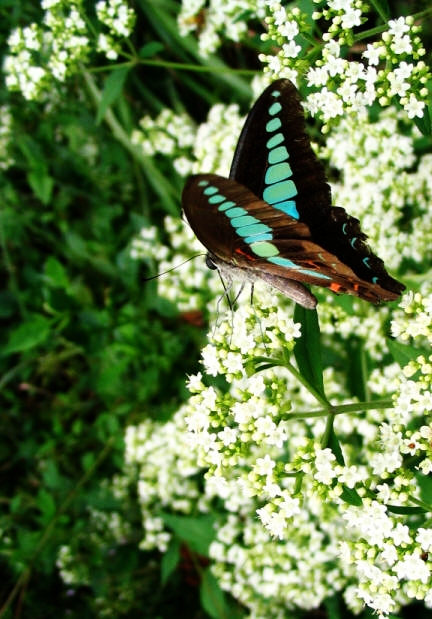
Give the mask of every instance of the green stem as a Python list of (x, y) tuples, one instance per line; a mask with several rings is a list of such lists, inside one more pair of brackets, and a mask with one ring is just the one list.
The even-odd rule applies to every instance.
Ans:
[(295, 367), (289, 362), (285, 360), (283, 363), (283, 367), (286, 367), (305, 388), (312, 394), (315, 399), (319, 402), (330, 412), (332, 407), (329, 401), (305, 379)]
[(380, 410), (393, 408), (394, 405), (392, 399), (380, 400), (354, 403), (339, 405), (334, 405), (328, 404), (322, 409), (314, 411), (302, 412), (296, 412), (290, 413), (290, 418), (295, 419), (317, 418), (329, 415), (334, 416), (342, 414), (353, 414), (369, 410)]
[(386, 11), (382, 8), (380, 1), (372, 0), (371, 1), (372, 5), (379, 15), (384, 22), (387, 22), (388, 18), (388, 15)]
[[(140, 164), (146, 176), (148, 182), (159, 196), (160, 199), (168, 211), (174, 215), (178, 215), (180, 210), (177, 200), (173, 198), (171, 188), (165, 177), (161, 174), (151, 158), (144, 155), (141, 149), (132, 143), (129, 136), (117, 120), (111, 109), (107, 109), (105, 113), (104, 119), (112, 131), (114, 136), (131, 154)], [(83, 76), (89, 91), (97, 107), (102, 99), (102, 94), (98, 89), (92, 75), (87, 71), (83, 69)]]
[[(358, 34), (354, 38), (354, 43), (365, 39), (374, 37), (375, 35), (380, 34), (388, 29), (388, 22), (380, 26), (375, 27)], [(426, 9), (426, 10), (418, 13), (411, 16), (415, 22), (421, 20), (431, 14), (432, 14), (432, 9)]]
[[(143, 65), (154, 66), (167, 69), (175, 69), (194, 72), (212, 74), (218, 74), (227, 75), (227, 74), (248, 76), (252, 77), (257, 75), (257, 70), (250, 69), (234, 68), (220, 64), (216, 66), (206, 66), (189, 63), (181, 62), (168, 61), (160, 59), (147, 59), (131, 57), (128, 61), (116, 63), (110, 66), (110, 70), (121, 68), (132, 68), (138, 65)], [(102, 66), (89, 69), (89, 73), (106, 73), (108, 67)]]
[(168, 61), (146, 59), (139, 59), (141, 64), (166, 68), (178, 69), (180, 70), (206, 73), (227, 75), (228, 74), (250, 76), (252, 77), (257, 75), (257, 71), (249, 69), (236, 69), (227, 67), (223, 65), (215, 66), (203, 66), (194, 64)]
[(417, 498), (412, 495), (408, 495), (408, 499), (413, 503), (419, 507), (423, 509), (428, 513), (430, 513), (431, 509), (431, 504), (425, 502), (420, 499)]
[(277, 360), (264, 357), (260, 357), (255, 360), (263, 363), (258, 367), (256, 367), (256, 371), (259, 371), (276, 366), (284, 367), (288, 369), (299, 382), (313, 395), (317, 401), (321, 403), (323, 408), (313, 411), (301, 412), (289, 412), (290, 419), (302, 419), (323, 417), (328, 415), (335, 416), (341, 414), (353, 414), (369, 410), (375, 410), (390, 409), (395, 406), (391, 398), (379, 400), (354, 402), (349, 404), (334, 405), (310, 384), (288, 360)]

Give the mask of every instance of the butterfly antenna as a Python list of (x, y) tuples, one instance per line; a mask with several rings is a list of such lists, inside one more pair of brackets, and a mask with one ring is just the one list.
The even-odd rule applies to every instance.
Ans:
[(206, 255), (207, 254), (200, 253), (189, 258), (183, 262), (165, 271), (149, 277), (143, 278), (144, 283), (145, 282), (150, 281), (156, 279), (173, 271), (181, 267), (185, 264), (197, 258), (198, 257)]

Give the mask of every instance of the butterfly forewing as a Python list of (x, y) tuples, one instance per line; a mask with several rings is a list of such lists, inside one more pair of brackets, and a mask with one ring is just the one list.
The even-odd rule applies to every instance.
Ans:
[[(240, 136), (230, 171), (230, 177), (248, 188), (256, 195), (262, 197), (268, 187), (279, 183), (282, 194), (281, 202), (288, 200), (295, 200), (297, 213), (293, 210), (291, 215), (308, 223), (308, 219), (318, 224), (331, 207), (331, 192), (326, 177), (323, 165), (318, 161), (312, 149), (305, 128), (304, 114), (298, 91), (289, 80), (282, 79), (274, 82), (263, 92), (250, 111)], [(271, 183), (265, 181), (269, 176)], [(287, 189), (283, 193), (284, 183)], [(310, 210), (311, 216), (307, 217)]]

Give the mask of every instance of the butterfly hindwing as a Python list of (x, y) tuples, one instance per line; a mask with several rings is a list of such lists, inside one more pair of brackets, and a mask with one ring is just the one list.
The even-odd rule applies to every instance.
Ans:
[(296, 247), (296, 240), (309, 237), (309, 232), (306, 226), (290, 217), (285, 218), (287, 226), (283, 230), (280, 220), (268, 206), (243, 186), (229, 179), (210, 174), (202, 174), (189, 177), (183, 192), (182, 201), (185, 214), (194, 232), (208, 250), (207, 265), (217, 267), (222, 274), (230, 280), (234, 271), (251, 281), (260, 278), (305, 307), (312, 309), (316, 306), (316, 299), (301, 282), (287, 277), (287, 269), (278, 267), (257, 254), (254, 249), (260, 253), (270, 245), (268, 241), (273, 238), (273, 227), (278, 228), (282, 236)]
[(387, 293), (375, 284), (367, 284), (355, 274), (349, 266), (340, 261), (337, 257), (316, 244), (307, 225), (283, 213), (277, 212), (247, 189), (235, 181), (211, 174), (203, 174), (190, 177), (183, 192), (183, 203), (189, 223), (208, 250), (215, 264), (240, 270), (251, 279), (264, 279), (290, 296), (288, 290), (292, 281), (302, 282), (329, 288), (335, 292), (351, 293), (376, 303)]

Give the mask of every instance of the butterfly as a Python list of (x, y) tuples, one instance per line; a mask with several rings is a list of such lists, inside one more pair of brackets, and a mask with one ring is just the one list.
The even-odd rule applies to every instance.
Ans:
[(406, 287), (387, 273), (383, 261), (375, 255), (366, 243), (367, 236), (361, 231), (359, 220), (347, 214), (343, 208), (332, 206), (331, 193), (323, 167), (313, 151), (306, 131), (303, 109), (298, 91), (288, 79), (279, 79), (266, 88), (249, 112), (238, 142), (228, 178), (212, 174), (197, 174), (188, 178), (182, 194), (183, 211), (194, 233), (208, 251), (206, 262), (210, 268), (218, 269), (221, 275), (229, 281), (236, 276), (253, 282), (257, 279), (263, 280), (306, 308), (313, 309), (317, 303), (316, 298), (304, 284), (311, 284), (327, 288), (336, 293), (347, 293), (374, 303), (396, 300)]

